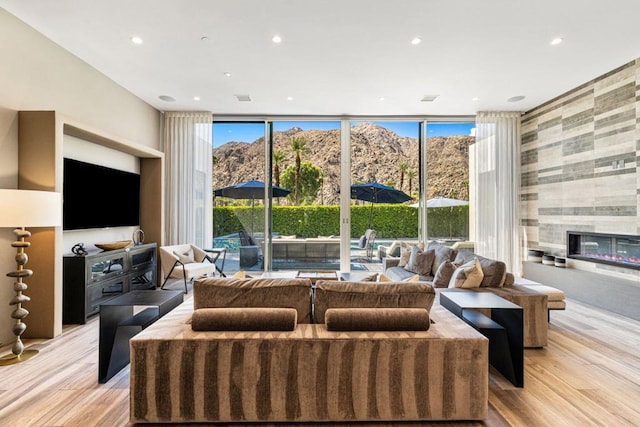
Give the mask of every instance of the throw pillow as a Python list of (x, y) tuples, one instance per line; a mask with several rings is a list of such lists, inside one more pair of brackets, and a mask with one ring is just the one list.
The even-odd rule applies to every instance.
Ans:
[(238, 271), (231, 276), (233, 278), (247, 278), (246, 272), (242, 270), (241, 270), (239, 271)]
[(174, 251), (173, 253), (178, 257), (180, 262), (184, 264), (194, 263), (195, 261), (193, 254), (190, 250), (182, 254)]
[(384, 274), (383, 273), (379, 273), (377, 279), (378, 282), (392, 282), (391, 278), (390, 278)]
[(402, 248), (401, 251), (400, 259), (398, 265), (399, 267), (403, 267), (406, 266), (410, 256), (412, 247), (417, 246), (420, 250), (424, 251), (425, 245), (421, 242), (416, 245), (408, 244), (405, 243)]
[(434, 277), (433, 282), (434, 287), (439, 288), (447, 288), (454, 273), (458, 265), (448, 260), (440, 264), (436, 272)]
[(431, 271), (433, 260), (434, 262), (435, 254), (434, 250), (423, 251), (419, 248), (416, 245), (411, 248), (410, 256), (408, 261), (404, 268), (408, 271), (418, 274), (418, 275), (429, 276), (431, 275)]
[(387, 256), (398, 256), (393, 254), (396, 253), (400, 254), (402, 248), (406, 247), (406, 243), (402, 241), (393, 241), (391, 245), (387, 250), (386, 253)]
[(419, 282), (420, 280), (420, 275), (416, 274), (406, 279), (402, 280), (404, 282)]
[(363, 277), (360, 281), (370, 282), (371, 281), (375, 282), (377, 279), (378, 274), (376, 273), (374, 273), (374, 274)]
[(484, 276), (479, 260), (476, 258), (457, 268), (451, 277), (448, 288), (478, 288), (480, 285)]
[(432, 267), (431, 275), (435, 276), (438, 268), (444, 261), (454, 261), (455, 255), (455, 251), (449, 247), (445, 246), (438, 246), (440, 245), (432, 247), (435, 253), (435, 258)]

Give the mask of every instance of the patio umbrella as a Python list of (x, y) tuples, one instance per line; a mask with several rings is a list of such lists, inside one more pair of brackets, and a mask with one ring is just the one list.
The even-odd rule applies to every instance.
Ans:
[(441, 196), (430, 199), (427, 200), (427, 208), (438, 207), (447, 207), (467, 205), (470, 203), (468, 201), (460, 200), (452, 198), (440, 197)]
[(351, 198), (371, 202), (369, 225), (368, 229), (372, 227), (373, 203), (402, 203), (411, 199), (411, 197), (402, 191), (398, 189), (375, 182), (370, 183), (356, 184), (351, 185)]
[[(252, 211), (251, 220), (251, 233), (253, 236), (253, 215), (254, 199), (263, 199), (265, 190), (265, 184), (261, 181), (252, 180), (215, 190), (213, 194), (217, 197), (224, 197), (236, 199), (250, 199)], [(272, 197), (283, 197), (288, 195), (292, 191), (281, 187), (271, 186), (271, 191)]]

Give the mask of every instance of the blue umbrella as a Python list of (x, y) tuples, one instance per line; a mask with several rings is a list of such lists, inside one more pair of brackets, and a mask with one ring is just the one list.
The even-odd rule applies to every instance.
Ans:
[[(264, 197), (265, 183), (260, 181), (252, 180), (226, 187), (221, 189), (215, 190), (214, 195), (217, 197), (225, 197), (237, 199), (261, 199)], [(272, 197), (283, 197), (288, 195), (292, 191), (287, 189), (275, 186), (272, 186)]]
[(356, 184), (351, 185), (351, 198), (359, 200), (368, 201), (372, 203), (370, 212), (369, 229), (372, 225), (373, 203), (402, 203), (412, 199), (409, 195), (398, 189), (375, 182), (370, 183)]
[[(251, 217), (251, 234), (253, 234), (253, 215), (254, 199), (263, 199), (265, 191), (265, 186), (264, 182), (252, 180), (233, 185), (213, 191), (216, 197), (224, 197), (238, 199), (251, 199), (252, 214)], [(271, 186), (271, 191), (272, 197), (283, 197), (288, 195), (292, 191), (290, 190), (276, 186)]]

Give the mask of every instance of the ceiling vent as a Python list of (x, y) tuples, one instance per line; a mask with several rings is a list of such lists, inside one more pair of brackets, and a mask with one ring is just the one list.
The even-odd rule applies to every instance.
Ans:
[(422, 99), (421, 98), (421, 102), (432, 102), (438, 98), (440, 96), (438, 95), (424, 95)]
[(251, 95), (234, 95), (238, 101), (243, 102), (251, 102), (252, 100), (250, 96)]

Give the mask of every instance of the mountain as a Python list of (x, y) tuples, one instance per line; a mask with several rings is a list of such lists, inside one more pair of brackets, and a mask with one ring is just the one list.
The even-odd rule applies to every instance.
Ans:
[[(378, 182), (401, 189), (417, 198), (418, 170), (418, 141), (414, 138), (401, 137), (389, 129), (370, 123), (361, 123), (351, 128), (351, 160), (352, 182)], [(340, 142), (340, 130), (304, 130), (294, 127), (285, 131), (274, 132), (274, 150), (282, 150), (286, 155), (286, 159), (280, 166), (281, 172), (295, 163), (295, 156), (290, 146), (291, 137), (300, 137), (306, 140), (308, 150), (301, 155), (302, 161), (309, 161), (314, 165), (321, 168), (325, 177), (321, 193), (315, 202), (327, 204), (339, 204)], [(473, 136), (431, 137), (427, 140), (428, 198), (439, 196), (468, 200), (468, 146), (476, 141)], [(214, 159), (213, 182), (214, 190), (248, 180), (264, 180), (264, 138), (260, 138), (251, 143), (241, 142), (229, 142), (213, 150)], [(415, 175), (411, 180), (406, 172), (402, 184), (399, 167), (402, 162), (406, 162)]]

